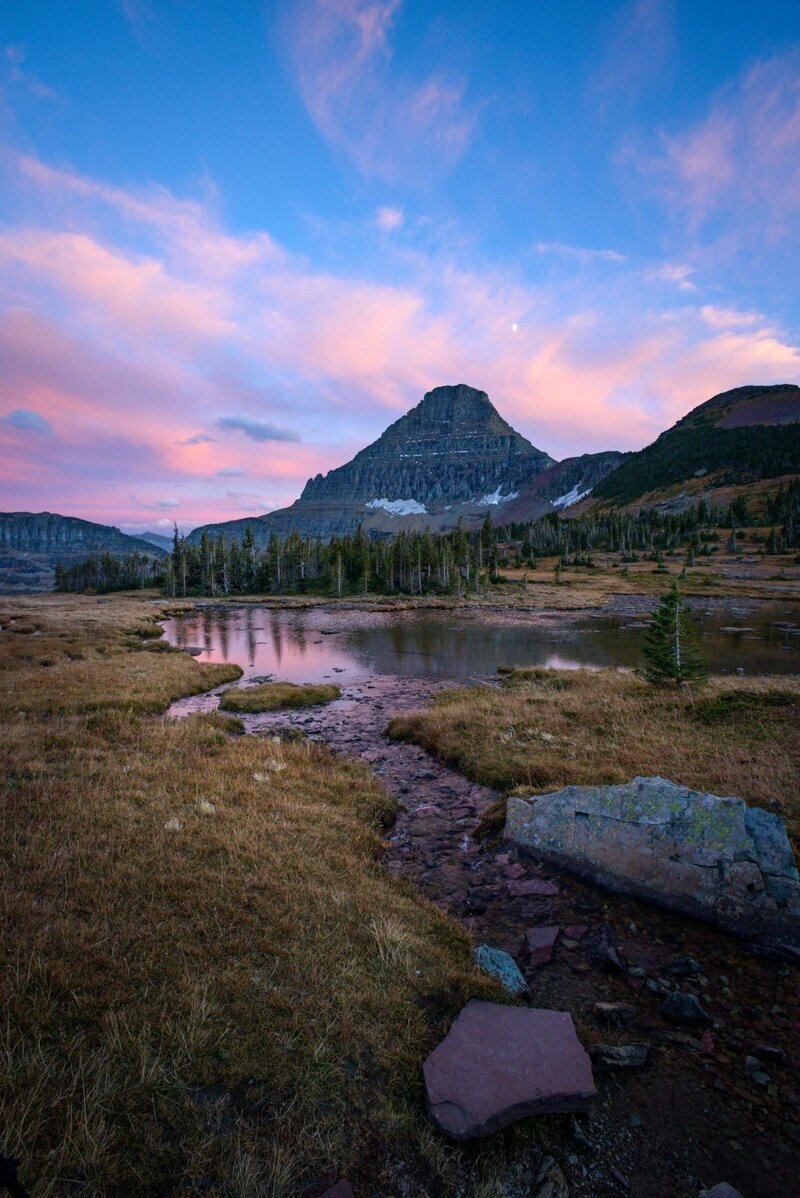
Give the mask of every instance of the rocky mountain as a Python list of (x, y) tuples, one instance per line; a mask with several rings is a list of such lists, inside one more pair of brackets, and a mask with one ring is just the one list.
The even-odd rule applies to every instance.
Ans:
[(770, 386), (747, 385), (717, 395), (697, 407), (641, 451), (628, 455), (618, 468), (595, 486), (591, 499), (619, 504), (641, 503), (669, 503), (675, 505), (694, 500), (698, 494), (800, 473), (800, 385), (779, 384)]
[(164, 550), (141, 539), (124, 534), (117, 528), (48, 512), (40, 513), (0, 513), (0, 593), (28, 592), (52, 589), (56, 563), (67, 564), (109, 551), (115, 558), (129, 557), (136, 553), (150, 558), (164, 556)]
[(630, 455), (617, 451), (600, 452), (565, 459), (549, 467), (540, 474), (514, 498), (498, 509), (496, 523), (524, 522), (539, 518), (553, 511), (563, 512), (588, 497), (600, 481), (612, 473)]
[(133, 534), (134, 538), (145, 541), (152, 545), (154, 545), (166, 552), (171, 552), (173, 545), (173, 537), (145, 531), (141, 533)]
[[(359, 452), (349, 463), (309, 480), (298, 500), (288, 508), (251, 520), (239, 520), (204, 527), (207, 532), (240, 538), (251, 525), (260, 544), (264, 544), (273, 531), (285, 535), (292, 531), (325, 537), (353, 531), (360, 523), (370, 532), (386, 535), (404, 528), (429, 528), (436, 532), (455, 525), (459, 517), (472, 524), (514, 498), (552, 463), (553, 459), (526, 440), (501, 417), (485, 392), (461, 384), (434, 388), (413, 409), (390, 426), (374, 443)], [(196, 543), (202, 534), (203, 528), (194, 530), (189, 539)]]

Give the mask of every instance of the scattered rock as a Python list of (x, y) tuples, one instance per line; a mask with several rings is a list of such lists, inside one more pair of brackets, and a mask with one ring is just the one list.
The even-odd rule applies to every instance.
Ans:
[(623, 974), (628, 974), (628, 963), (624, 955), (619, 952), (613, 942), (613, 934), (610, 926), (607, 922), (600, 926), (597, 940), (591, 951), (591, 958), (595, 964), (605, 967), (609, 967)]
[(529, 993), (529, 987), (513, 958), (505, 951), (485, 945), (481, 945), (474, 950), (473, 957), (478, 966), (486, 972), (497, 979), (509, 993), (516, 996)]
[(694, 1028), (707, 1028), (713, 1026), (713, 1019), (704, 1009), (695, 995), (675, 992), (668, 996), (661, 1008), (662, 1015), (670, 1022), (679, 1026)]
[(610, 889), (655, 901), (693, 916), (703, 918), (745, 938), (763, 934), (785, 937), (792, 943), (800, 938), (800, 878), (782, 819), (774, 812), (748, 807), (742, 799), (695, 791), (658, 777), (638, 777), (623, 785), (588, 787), (570, 786), (553, 794), (508, 799), (505, 837), (541, 859), (575, 871)]
[(702, 1055), (710, 1056), (715, 1054), (716, 1050), (716, 1046), (714, 1038), (710, 1030), (706, 1029), (702, 1035), (699, 1044), (699, 1050)]
[(619, 1027), (625, 1026), (637, 1018), (637, 1008), (631, 1004), (612, 1002), (598, 1002), (594, 1004), (593, 1010), (600, 1020), (612, 1026)]
[(765, 1063), (770, 1062), (781, 1064), (787, 1064), (787, 1055), (783, 1049), (777, 1046), (762, 1044), (757, 1044), (754, 1049), (753, 1055), (761, 1061)]
[(601, 1044), (590, 1045), (587, 1051), (593, 1061), (610, 1068), (641, 1068), (647, 1064), (650, 1048), (648, 1044), (613, 1045)]
[(675, 959), (668, 965), (664, 971), (665, 976), (670, 977), (687, 977), (699, 975), (702, 971), (700, 965), (694, 957), (686, 956)]
[(587, 1110), (596, 1094), (589, 1057), (578, 1040), (570, 1013), (504, 1005), (473, 999), (463, 1008), (446, 1037), (428, 1057), (423, 1067), (429, 1113), (436, 1126), (448, 1136), (461, 1141), (490, 1134), (523, 1118), (534, 1114), (579, 1112)]
[(709, 1190), (703, 1190), (698, 1198), (743, 1198), (742, 1194), (726, 1183), (719, 1183)]
[(549, 1156), (544, 1156), (534, 1183), (533, 1198), (569, 1198), (569, 1190), (563, 1173), (557, 1162)]
[(547, 897), (552, 897), (559, 894), (559, 887), (554, 883), (540, 879), (530, 879), (526, 880), (510, 880), (507, 885), (508, 893), (513, 897), (525, 897), (533, 895)]
[(550, 961), (559, 932), (559, 926), (529, 928), (526, 933), (526, 942), (530, 961), (533, 966), (541, 966)]

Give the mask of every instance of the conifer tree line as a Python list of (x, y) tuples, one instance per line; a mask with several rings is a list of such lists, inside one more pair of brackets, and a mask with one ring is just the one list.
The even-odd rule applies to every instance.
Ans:
[(488, 514), (480, 530), (466, 530), (461, 523), (445, 534), (403, 531), (392, 537), (370, 538), (363, 529), (326, 541), (293, 533), (283, 539), (273, 532), (265, 549), (258, 548), (252, 528), (248, 527), (241, 541), (203, 534), (199, 544), (191, 544), (175, 529), (172, 552), (165, 558), (151, 559), (144, 555), (118, 560), (108, 554), (56, 569), (56, 589), (105, 591), (157, 585), (171, 596), (307, 593), (338, 596), (373, 594), (467, 594), (497, 580), (499, 569), (516, 566), (535, 572), (540, 558), (556, 558), (557, 581), (561, 566), (591, 566), (595, 550), (618, 554), (620, 563), (649, 559), (661, 565), (664, 553), (684, 552), (686, 566), (700, 564), (721, 546), (736, 553), (742, 528), (757, 528), (764, 553), (778, 554), (800, 548), (800, 481), (779, 489), (756, 515), (742, 496), (722, 508), (701, 501), (680, 513), (601, 511), (569, 520), (554, 513), (530, 522), (494, 527)]

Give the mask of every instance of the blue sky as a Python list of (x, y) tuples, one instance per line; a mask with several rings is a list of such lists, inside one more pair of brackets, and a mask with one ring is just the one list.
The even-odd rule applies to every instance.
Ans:
[(2, 509), (56, 510), (135, 528), (246, 515), (290, 503), (309, 475), (342, 462), (436, 384), (463, 381), (482, 387), (520, 431), (554, 456), (641, 445), (714, 392), (746, 382), (800, 381), (798, 273), (800, 218), (800, 6), (790, 3), (562, 0), (559, 4), (358, 0), (213, 3), (202, 0), (42, 0), (5, 11), (0, 24), (0, 440)]

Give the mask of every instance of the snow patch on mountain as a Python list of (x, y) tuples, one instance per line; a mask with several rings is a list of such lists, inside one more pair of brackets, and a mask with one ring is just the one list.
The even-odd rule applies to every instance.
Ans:
[(552, 501), (553, 507), (557, 508), (568, 507), (580, 501), (591, 493), (592, 488), (590, 487), (582, 491), (580, 490), (581, 484), (579, 481), (570, 491), (558, 498)]
[(505, 495), (501, 494), (499, 486), (493, 493), (486, 495), (474, 502), (478, 507), (498, 505), (510, 501), (518, 496), (518, 492), (511, 492)]
[(383, 509), (393, 516), (402, 516), (428, 514), (425, 506), (412, 499), (403, 499), (391, 501), (387, 498), (369, 500), (364, 506), (371, 509)]

